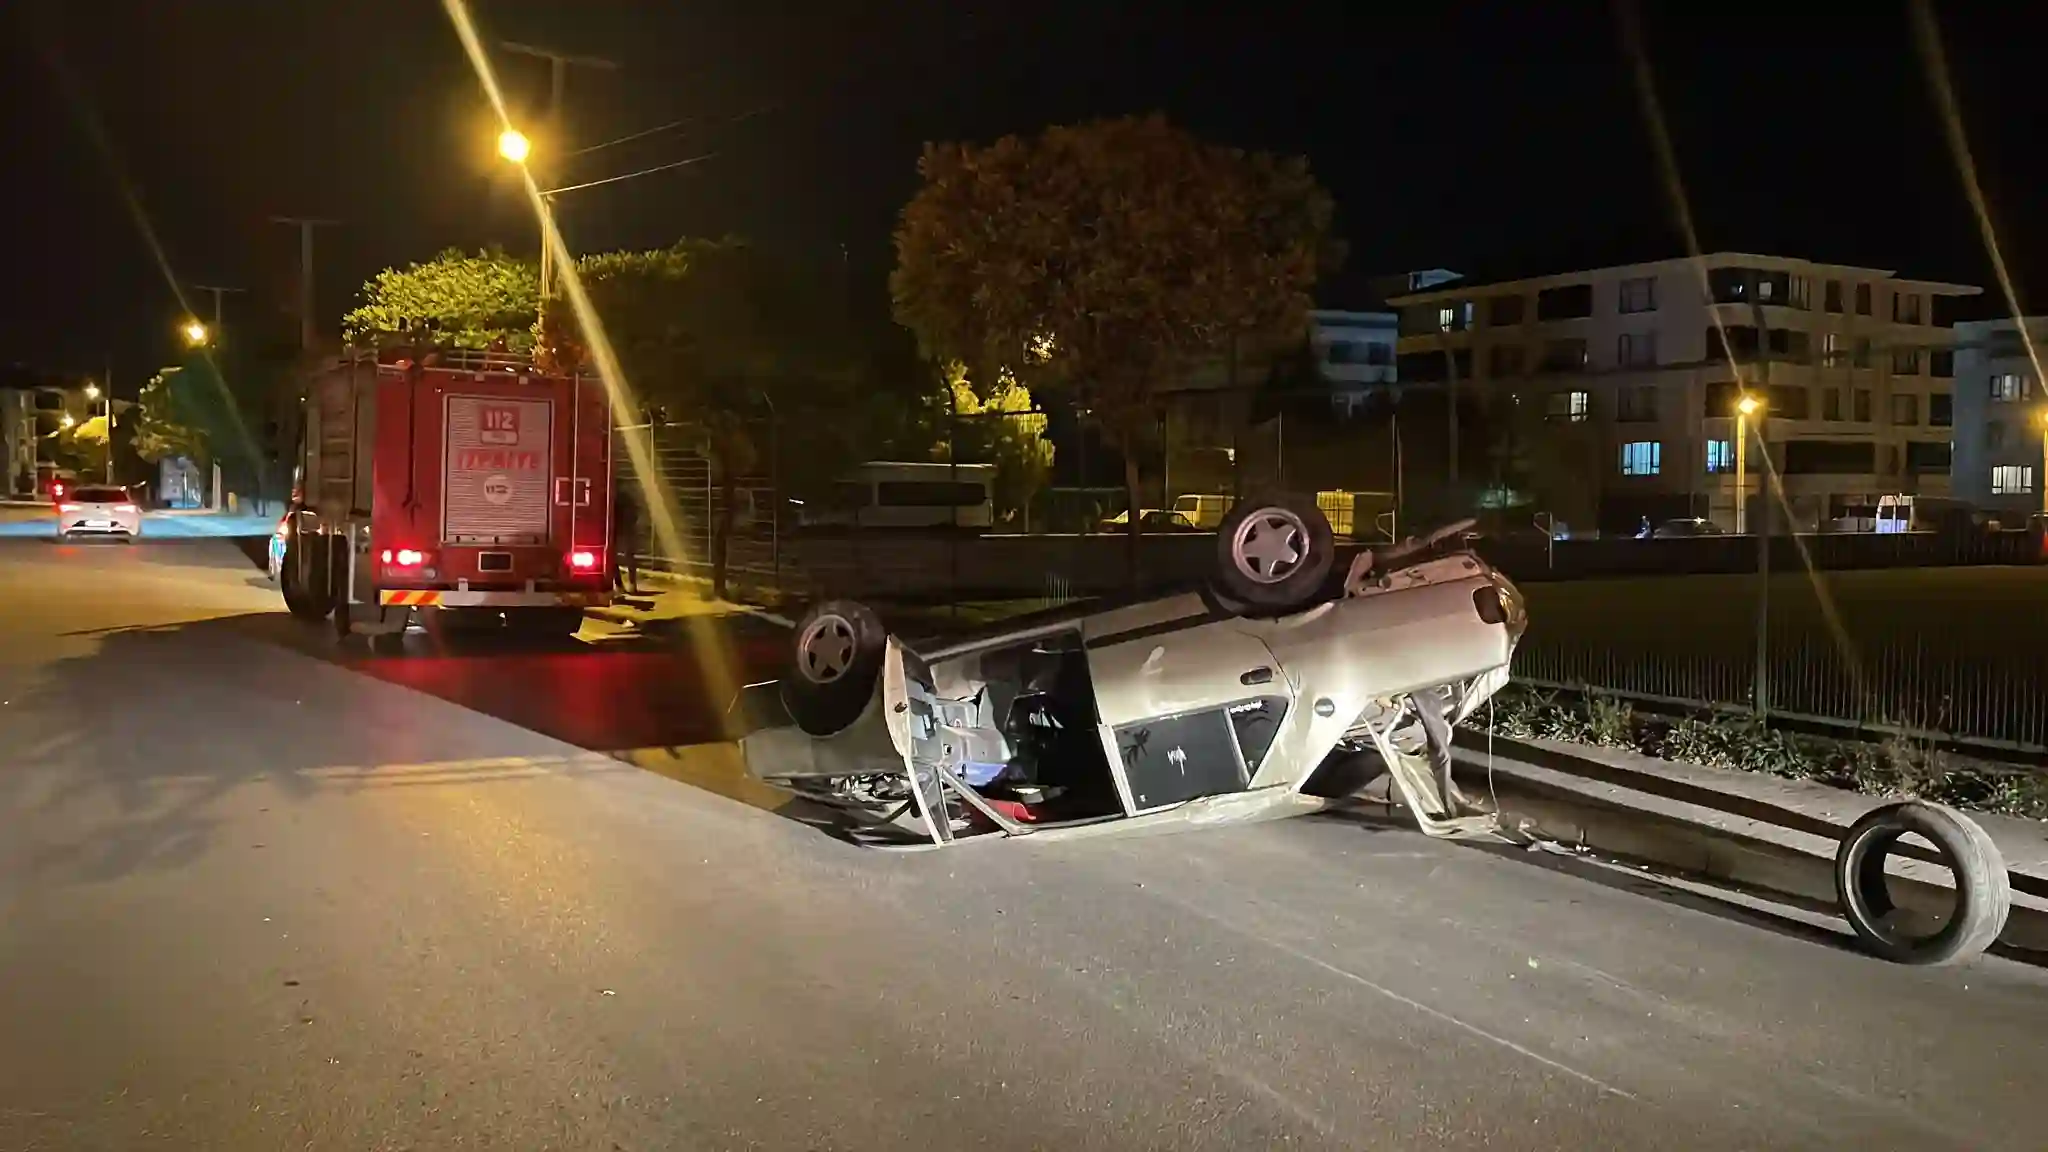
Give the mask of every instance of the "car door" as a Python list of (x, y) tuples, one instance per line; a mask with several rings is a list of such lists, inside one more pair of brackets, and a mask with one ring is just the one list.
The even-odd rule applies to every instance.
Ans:
[(953, 839), (949, 806), (937, 768), (946, 763), (949, 750), (939, 724), (933, 680), (927, 663), (893, 636), (888, 639), (883, 668), (884, 709), (892, 742), (903, 759), (916, 809), (935, 845), (945, 845)]
[(1090, 636), (1089, 661), (1101, 721), (1113, 739), (1118, 782), (1133, 815), (1201, 797), (1239, 791), (1249, 787), (1293, 703), (1294, 691), (1268, 644), (1227, 618), (1173, 622)]

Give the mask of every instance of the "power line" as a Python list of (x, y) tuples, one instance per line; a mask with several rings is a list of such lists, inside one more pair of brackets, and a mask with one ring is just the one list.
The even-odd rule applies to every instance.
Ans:
[[(707, 128), (722, 128), (788, 109), (828, 95), (848, 83), (869, 73), (873, 67), (854, 64), (827, 75), (821, 83), (814, 83), (807, 92), (800, 83), (797, 94), (763, 103), (743, 112), (719, 119), (709, 119), (700, 115), (679, 118), (600, 143), (563, 153), (564, 158), (579, 156), (695, 125)], [(981, 39), (987, 29), (970, 27), (962, 32), (946, 38), (939, 50), (949, 53)], [(510, 49), (520, 51), (524, 47), (507, 44)]]
[(698, 116), (686, 117), (635, 132), (607, 141), (564, 153), (565, 158), (573, 157), (632, 142), (688, 126), (699, 124), (712, 128), (723, 127), (770, 113), (783, 107), (782, 100), (762, 105), (737, 115), (707, 122), (706, 117)]
[(714, 152), (643, 169), (633, 172), (543, 191), (540, 195), (551, 196), (631, 179), (668, 170), (687, 166), (711, 159), (719, 154)]

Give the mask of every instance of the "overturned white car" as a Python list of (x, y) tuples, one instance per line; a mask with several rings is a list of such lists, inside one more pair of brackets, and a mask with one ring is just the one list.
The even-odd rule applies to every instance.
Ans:
[(768, 727), (742, 741), (749, 771), (766, 781), (867, 816), (870, 827), (901, 829), (941, 845), (974, 834), (1020, 835), (1111, 822), (1206, 822), (1314, 810), (1344, 791), (1327, 779), (1354, 754), (1377, 750), (1423, 821), (1450, 822), (1449, 730), (1502, 685), (1527, 616), (1513, 584), (1465, 547), (1467, 523), (1353, 559), (1338, 579), (1330, 525), (1312, 503), (1273, 497), (1242, 502), (1219, 527), (1215, 570), (1206, 588), (1135, 603), (1086, 602), (1011, 620), (991, 632), (914, 648), (886, 632), (873, 611), (847, 600), (813, 606), (795, 628), (793, 666), (779, 692), (793, 726)]

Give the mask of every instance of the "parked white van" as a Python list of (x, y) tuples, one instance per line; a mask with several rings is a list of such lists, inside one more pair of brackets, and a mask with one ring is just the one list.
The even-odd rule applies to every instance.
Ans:
[(993, 525), (993, 489), (996, 473), (995, 465), (934, 462), (869, 461), (835, 482), (827, 500), (803, 505), (798, 517), (804, 526), (850, 526), (866, 528), (912, 528), (953, 527), (987, 529)]

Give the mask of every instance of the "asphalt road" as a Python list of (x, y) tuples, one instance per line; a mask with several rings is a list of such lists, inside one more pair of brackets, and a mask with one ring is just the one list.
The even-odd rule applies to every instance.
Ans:
[(708, 685), (772, 659), (772, 634), (734, 620), (697, 635), (730, 650), (724, 673), (693, 656), (689, 640), (604, 640), (545, 653), (409, 651), (374, 663), (282, 618), (244, 556), (221, 541), (76, 548), (11, 539), (0, 553), (0, 1149), (1323, 1148), (1401, 1149), (2039, 1148), (2047, 1144), (2048, 973), (1995, 958), (1952, 972), (1893, 968), (1851, 952), (1836, 928), (1612, 871), (1436, 842), (1362, 818), (1324, 818), (1178, 835), (891, 854), (856, 848), (790, 820), (625, 765), (591, 750), (716, 735)]

